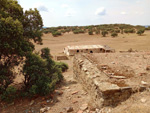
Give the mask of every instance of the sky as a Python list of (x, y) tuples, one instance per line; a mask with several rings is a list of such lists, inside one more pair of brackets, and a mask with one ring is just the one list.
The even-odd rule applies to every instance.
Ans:
[(18, 0), (20, 5), (25, 9), (23, 10), (28, 10), (31, 8), (36, 8), (39, 10), (43, 20), (44, 26), (48, 27), (65, 26), (79, 26), (92, 25), (107, 24), (122, 23), (136, 25), (150, 25), (150, 0)]

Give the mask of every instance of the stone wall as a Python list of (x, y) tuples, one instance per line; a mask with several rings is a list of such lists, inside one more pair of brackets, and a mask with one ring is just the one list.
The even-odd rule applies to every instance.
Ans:
[(130, 97), (132, 93), (139, 91), (141, 91), (145, 89), (145, 87), (143, 86), (139, 86), (135, 89), (137, 90), (133, 90), (133, 88), (129, 86), (125, 87), (120, 87), (116, 84), (114, 84), (107, 81), (110, 79), (106, 74), (102, 72), (98, 69), (96, 64), (95, 64), (90, 60), (85, 56), (87, 55), (81, 54), (83, 55), (79, 54), (74, 57), (73, 66), (73, 71), (74, 77), (78, 82), (82, 84), (84, 90), (86, 90), (88, 94), (89, 98), (89, 104), (95, 108), (100, 108), (106, 106), (117, 106), (120, 102), (124, 101)]
[(55, 56), (55, 60), (68, 60), (70, 59), (66, 56)]

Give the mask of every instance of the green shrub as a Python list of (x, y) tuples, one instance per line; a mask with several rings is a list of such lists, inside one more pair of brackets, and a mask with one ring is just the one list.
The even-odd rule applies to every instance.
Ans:
[(124, 32), (127, 33), (135, 33), (135, 30), (133, 29), (125, 29)]
[(89, 31), (88, 33), (89, 35), (93, 35), (93, 31)]
[(58, 66), (55, 62), (51, 59), (49, 51), (51, 51), (48, 48), (44, 48), (43, 47), (41, 56), (29, 53), (26, 58), (25, 65), (23, 67), (23, 74), (25, 79), (24, 81), (25, 87), (25, 91), (30, 93), (28, 94), (33, 96), (37, 94), (42, 95), (46, 95), (53, 91), (57, 83), (61, 81), (63, 78), (62, 73), (60, 73), (66, 69), (66, 65), (64, 64), (63, 63)]
[(61, 30), (61, 33), (65, 33), (66, 31), (65, 30)]
[(60, 70), (61, 69), (62, 72), (64, 72), (68, 69), (68, 65), (66, 63), (60, 62), (56, 62), (56, 68), (57, 66)]
[(76, 29), (74, 30), (73, 31), (74, 34), (84, 33), (84, 30), (80, 29)]
[(96, 33), (97, 35), (100, 34), (100, 30), (96, 30)]
[(41, 51), (41, 57), (44, 59), (48, 57), (51, 57), (50, 53), (50, 49), (48, 48), (42, 48)]
[(113, 37), (115, 37), (119, 35), (115, 32), (114, 32), (110, 35)]
[(120, 33), (120, 31), (121, 30), (117, 29), (113, 32)]
[(1, 93), (1, 100), (8, 102), (12, 102), (16, 97), (16, 90), (17, 92), (16, 88), (15, 88), (12, 86), (8, 87), (3, 93), (2, 95)]
[(102, 36), (105, 37), (108, 33), (108, 32), (104, 30), (103, 32), (102, 30)]
[(145, 29), (139, 29), (137, 32), (138, 35), (142, 35), (145, 31)]
[(61, 35), (61, 32), (57, 31), (56, 32), (52, 32), (52, 34), (55, 38), (56, 37)]
[(15, 76), (13, 72), (10, 68), (11, 68), (11, 66), (3, 65), (1, 62), (0, 67), (0, 94), (3, 93), (10, 84), (13, 83), (13, 78), (14, 80)]

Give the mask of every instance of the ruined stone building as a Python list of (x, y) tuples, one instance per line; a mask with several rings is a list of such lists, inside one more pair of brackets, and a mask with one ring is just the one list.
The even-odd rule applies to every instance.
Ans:
[(64, 53), (69, 56), (72, 56), (78, 53), (101, 53), (110, 52), (114, 52), (114, 49), (111, 48), (105, 45), (104, 46), (100, 45), (81, 45), (79, 46), (68, 46), (64, 48)]

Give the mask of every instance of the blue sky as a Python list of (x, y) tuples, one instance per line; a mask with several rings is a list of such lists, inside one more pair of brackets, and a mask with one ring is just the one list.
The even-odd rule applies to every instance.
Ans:
[(42, 17), (43, 18), (44, 26), (50, 27), (55, 26), (74, 26), (79, 25), (77, 26), (87, 25), (108, 24), (119, 23), (123, 23), (135, 25), (150, 25), (150, 0), (19, 0), (19, 2), (24, 9), (24, 10), (28, 10), (30, 8), (36, 8), (39, 10)]

